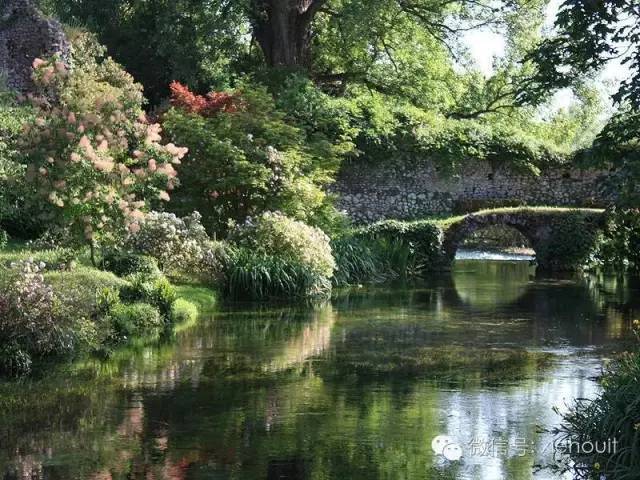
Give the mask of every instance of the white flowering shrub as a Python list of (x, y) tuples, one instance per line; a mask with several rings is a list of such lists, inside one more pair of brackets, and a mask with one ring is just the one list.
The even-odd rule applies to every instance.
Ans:
[(329, 279), (333, 276), (336, 266), (332, 253), (329, 237), (321, 230), (286, 216), (278, 212), (266, 212), (259, 216), (248, 219), (242, 224), (235, 227), (231, 232), (230, 239), (238, 245), (259, 253), (289, 260), (309, 269), (313, 273), (320, 275)]
[(160, 212), (151, 212), (141, 221), (139, 231), (129, 234), (125, 243), (127, 248), (137, 253), (150, 256), (156, 259), (161, 269), (166, 272), (171, 271), (191, 271), (198, 270), (210, 239), (201, 223), (201, 216), (198, 212), (194, 212), (188, 216), (181, 218), (172, 213)]
[(218, 241), (210, 241), (203, 245), (202, 256), (199, 263), (198, 273), (204, 282), (218, 285), (224, 281), (225, 273), (227, 267), (230, 261), (231, 255), (231, 248), (226, 242)]

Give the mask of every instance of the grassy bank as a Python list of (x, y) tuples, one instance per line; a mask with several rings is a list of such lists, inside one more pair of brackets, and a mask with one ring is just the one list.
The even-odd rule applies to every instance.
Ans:
[(179, 325), (195, 321), (200, 311), (209, 310), (216, 304), (214, 291), (201, 286), (189, 285), (175, 286), (159, 271), (138, 273), (122, 276), (90, 266), (88, 251), (57, 248), (51, 250), (31, 248), (19, 243), (12, 243), (0, 252), (0, 337), (2, 344), (0, 351), (0, 373), (6, 376), (21, 376), (29, 373), (40, 364), (51, 361), (67, 361), (82, 355), (108, 356), (120, 345), (125, 345), (143, 338), (150, 339), (157, 338), (171, 332)]

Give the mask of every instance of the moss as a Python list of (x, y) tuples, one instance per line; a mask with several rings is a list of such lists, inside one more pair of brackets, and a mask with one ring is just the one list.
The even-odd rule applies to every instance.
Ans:
[(212, 310), (217, 303), (216, 292), (207, 287), (196, 285), (189, 285), (185, 284), (183, 285), (179, 285), (175, 287), (176, 294), (179, 299), (182, 298), (195, 305), (200, 312)]
[[(573, 213), (592, 214), (604, 213), (604, 209), (586, 208), (573, 208), (546, 206), (525, 206), (521, 207), (505, 207), (480, 210), (471, 214), (477, 216), (500, 214), (505, 214), (556, 215), (562, 216)], [(445, 230), (453, 224), (464, 220), (468, 214), (433, 220), (433, 223)]]

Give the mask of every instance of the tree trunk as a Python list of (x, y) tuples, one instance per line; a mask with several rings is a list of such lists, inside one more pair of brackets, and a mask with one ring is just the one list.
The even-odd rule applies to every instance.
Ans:
[(319, 8), (327, 0), (252, 0), (252, 9), (251, 16), (254, 35), (263, 52), (269, 66), (280, 67), (308, 67), (310, 60), (310, 51), (312, 35), (312, 21)]
[(97, 268), (98, 266), (96, 255), (96, 243), (93, 239), (89, 241), (90, 253), (90, 257), (92, 264), (93, 268)]

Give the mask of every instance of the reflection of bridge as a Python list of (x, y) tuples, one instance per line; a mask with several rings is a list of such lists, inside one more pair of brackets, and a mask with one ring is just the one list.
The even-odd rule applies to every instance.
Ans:
[(604, 221), (604, 211), (597, 209), (581, 209), (529, 207), (505, 208), (482, 211), (470, 214), (445, 224), (442, 247), (445, 263), (449, 264), (454, 260), (456, 251), (468, 236), (487, 227), (497, 225), (507, 226), (515, 229), (525, 236), (536, 253), (537, 264), (543, 269), (572, 270), (579, 266), (586, 258), (594, 246), (597, 231), (602, 228)]

